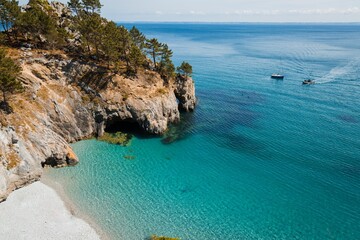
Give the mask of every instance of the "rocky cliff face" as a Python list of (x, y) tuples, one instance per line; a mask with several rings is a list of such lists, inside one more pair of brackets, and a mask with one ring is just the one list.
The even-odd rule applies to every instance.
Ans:
[(61, 53), (55, 55), (44, 51), (36, 52), (29, 49), (18, 52), (23, 70), (20, 78), (25, 86), (25, 92), (14, 96), (10, 104), (15, 112), (11, 114), (0, 113), (0, 202), (6, 199), (10, 192), (39, 179), (42, 173), (43, 167), (47, 165), (57, 167), (74, 165), (79, 161), (68, 144), (82, 139), (103, 134), (105, 129), (128, 122), (136, 124), (147, 133), (154, 134), (161, 134), (165, 132), (169, 123), (179, 121), (180, 117), (179, 108), (189, 111), (195, 108), (195, 90), (192, 78), (185, 81), (175, 81), (165, 85), (162, 79), (154, 72), (145, 70), (139, 73), (137, 77), (130, 79), (126, 77), (107, 73), (102, 68), (95, 65), (73, 60)]
[(178, 76), (175, 83), (175, 94), (179, 101), (179, 108), (182, 110), (189, 111), (193, 111), (195, 108), (196, 102), (195, 91), (195, 87), (193, 79), (189, 77), (186, 77)]

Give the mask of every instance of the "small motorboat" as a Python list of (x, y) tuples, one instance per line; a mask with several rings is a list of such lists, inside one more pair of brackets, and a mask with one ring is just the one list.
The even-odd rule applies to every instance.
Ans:
[(303, 81), (302, 84), (305, 85), (315, 84), (315, 81), (310, 79), (307, 79)]
[(272, 74), (271, 77), (273, 79), (277, 79), (281, 80), (284, 79), (284, 75), (278, 74)]

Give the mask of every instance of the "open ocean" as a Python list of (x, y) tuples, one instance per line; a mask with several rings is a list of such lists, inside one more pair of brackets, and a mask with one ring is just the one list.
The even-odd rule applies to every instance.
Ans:
[[(76, 167), (50, 170), (46, 175), (62, 186), (66, 194), (79, 212), (90, 217), (113, 239), (134, 240), (143, 240), (153, 234), (179, 237), (183, 240), (298, 239), (360, 239), (360, 24), (135, 24), (149, 37), (156, 37), (174, 50), (174, 60), (177, 65), (183, 60), (189, 61), (193, 66), (199, 104), (195, 112), (183, 115), (182, 124), (171, 129), (178, 139), (170, 144), (165, 144), (162, 138), (134, 138), (130, 147), (122, 147), (92, 140), (81, 141), (72, 146), (82, 162)], [(270, 80), (270, 74), (280, 71), (286, 76), (284, 80)], [(315, 85), (303, 86), (302, 81), (309, 77), (317, 80)], [(126, 155), (135, 156), (133, 160), (124, 159)]]

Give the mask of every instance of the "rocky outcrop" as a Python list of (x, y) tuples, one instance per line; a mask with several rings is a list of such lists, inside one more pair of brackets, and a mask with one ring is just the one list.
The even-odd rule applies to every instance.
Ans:
[[(37, 1), (36, 4), (39, 8), (47, 14), (52, 16), (58, 26), (65, 30), (68, 34), (67, 39), (65, 39), (67, 43), (66, 49), (71, 50), (76, 49), (73, 47), (80, 45), (81, 41), (79, 32), (76, 31), (73, 25), (73, 17), (71, 9), (65, 4), (60, 2), (54, 1), (49, 2), (47, 1)], [(28, 11), (34, 6), (31, 4), (27, 4), (22, 6), (21, 5), (21, 9), (24, 13)], [(48, 40), (45, 35), (38, 35), (38, 39), (42, 43), (46, 43)], [(25, 35), (30, 36), (34, 33), (29, 32)]]
[(26, 88), (25, 92), (14, 96), (10, 104), (15, 111), (11, 114), (6, 114), (0, 111), (0, 202), (5, 199), (12, 190), (16, 189), (39, 179), (45, 166), (59, 167), (75, 165), (79, 160), (70, 148), (69, 143), (93, 136), (101, 136), (107, 128), (129, 122), (136, 124), (145, 132), (152, 134), (163, 134), (167, 129), (169, 123), (176, 122), (180, 119), (179, 109), (193, 110), (195, 106), (195, 90), (192, 78), (181, 82), (177, 81), (165, 84), (157, 73), (146, 70), (139, 72), (137, 77), (130, 79), (124, 76), (107, 73), (95, 65), (70, 59), (64, 54), (51, 55), (50, 52), (27, 49), (19, 53), (23, 70), (20, 78)]
[(195, 108), (196, 103), (195, 88), (194, 82), (192, 78), (183, 76), (178, 76), (176, 80), (175, 87), (175, 94), (177, 98), (179, 101), (179, 108), (182, 110), (189, 111), (193, 111)]

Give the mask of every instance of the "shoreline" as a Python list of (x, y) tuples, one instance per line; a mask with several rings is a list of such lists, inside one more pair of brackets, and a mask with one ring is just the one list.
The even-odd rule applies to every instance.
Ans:
[(97, 240), (106, 238), (99, 229), (92, 221), (88, 221), (78, 215), (76, 210), (69, 201), (65, 201), (63, 196), (52, 187), (48, 185), (50, 180), (41, 180), (13, 192), (8, 199), (0, 204), (0, 236), (8, 236), (3, 240), (10, 239), (55, 239), (53, 240), (72, 239)]
[(66, 193), (62, 185), (56, 181), (47, 176), (46, 173), (49, 169), (44, 169), (44, 172), (41, 178), (40, 182), (55, 191), (58, 196), (62, 201), (66, 208), (73, 216), (82, 220), (88, 224), (91, 228), (95, 230), (101, 240), (109, 240), (110, 238), (96, 222), (96, 221), (89, 216), (79, 211), (75, 204), (71, 201), (69, 197)]

